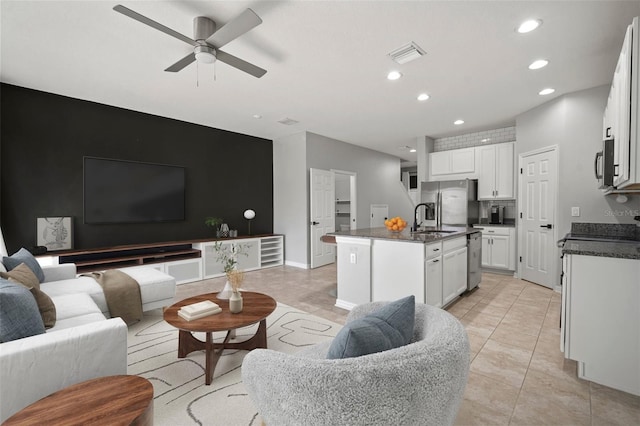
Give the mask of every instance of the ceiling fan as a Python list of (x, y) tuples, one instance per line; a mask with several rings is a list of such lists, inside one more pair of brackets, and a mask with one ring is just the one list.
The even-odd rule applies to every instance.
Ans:
[(202, 16), (194, 18), (193, 22), (194, 32), (194, 39), (185, 36), (157, 22), (121, 5), (116, 5), (113, 9), (122, 14), (167, 34), (193, 46), (193, 51), (164, 70), (168, 72), (178, 72), (194, 61), (202, 63), (213, 63), (216, 59), (260, 79), (268, 71), (223, 51), (220, 48), (260, 24), (262, 20), (251, 9), (247, 9), (238, 16), (216, 31), (216, 24), (213, 20)]

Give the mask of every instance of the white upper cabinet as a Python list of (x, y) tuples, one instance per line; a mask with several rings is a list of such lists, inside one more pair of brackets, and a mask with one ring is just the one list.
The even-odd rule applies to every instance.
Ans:
[(478, 200), (511, 199), (515, 198), (514, 185), (514, 142), (477, 147), (477, 154), (480, 159), (480, 168), (478, 180)]
[(614, 73), (610, 91), (603, 117), (603, 139), (613, 139), (614, 154), (613, 185), (613, 192), (622, 192), (630, 190), (640, 190), (640, 122), (639, 118), (640, 114), (640, 39), (638, 19), (637, 16), (627, 29), (621, 52)]
[(460, 149), (436, 152), (429, 154), (430, 164), (430, 172), (432, 176), (436, 176), (456, 174), (472, 174), (476, 172), (475, 167), (475, 152), (474, 148), (463, 148), (465, 149)]
[(629, 95), (631, 88), (631, 75), (630, 71), (631, 57), (632, 26), (628, 26), (622, 49), (614, 74), (605, 114), (605, 133), (614, 139), (614, 186), (620, 187), (629, 181), (630, 155), (630, 125), (628, 117), (630, 116), (630, 99)]

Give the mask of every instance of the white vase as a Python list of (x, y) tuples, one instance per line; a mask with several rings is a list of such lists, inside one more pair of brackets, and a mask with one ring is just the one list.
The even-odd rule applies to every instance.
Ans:
[(242, 311), (243, 307), (243, 300), (241, 295), (239, 291), (232, 291), (231, 295), (229, 299), (229, 309), (231, 313), (238, 313)]
[(223, 290), (218, 293), (216, 297), (219, 299), (229, 299), (232, 293), (232, 287), (229, 281), (227, 280), (223, 289)]

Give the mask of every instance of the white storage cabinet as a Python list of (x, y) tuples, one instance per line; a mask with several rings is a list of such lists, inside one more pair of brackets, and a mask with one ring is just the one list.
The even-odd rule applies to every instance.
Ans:
[(480, 169), (478, 181), (478, 200), (511, 199), (515, 198), (514, 185), (515, 174), (514, 171), (514, 142), (498, 144), (477, 147), (477, 154), (480, 158)]
[(512, 270), (515, 270), (515, 228), (509, 227), (496, 227), (482, 226), (482, 267)]

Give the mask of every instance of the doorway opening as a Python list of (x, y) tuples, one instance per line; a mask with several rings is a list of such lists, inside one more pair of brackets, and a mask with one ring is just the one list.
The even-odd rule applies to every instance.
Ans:
[(357, 223), (356, 182), (356, 173), (347, 171), (333, 170), (335, 177), (335, 208), (336, 218), (335, 223), (336, 231), (347, 231), (357, 229)]

